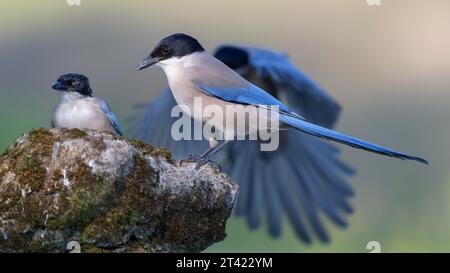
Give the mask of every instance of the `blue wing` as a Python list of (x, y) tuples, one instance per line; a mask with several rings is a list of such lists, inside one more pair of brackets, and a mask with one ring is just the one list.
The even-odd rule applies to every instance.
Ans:
[[(339, 151), (330, 144), (316, 138), (294, 130), (281, 132), (280, 148), (276, 151), (270, 152), (261, 152), (259, 148), (259, 142), (251, 141), (237, 141), (230, 144), (219, 156), (224, 171), (232, 176), (241, 185), (235, 214), (245, 216), (250, 227), (254, 229), (259, 227), (263, 218), (267, 219), (269, 231), (272, 236), (280, 236), (283, 214), (287, 215), (297, 234), (303, 241), (308, 243), (312, 241), (313, 232), (322, 241), (326, 242), (330, 239), (318, 214), (323, 213), (337, 225), (344, 228), (347, 224), (344, 216), (353, 211), (348, 199), (354, 194), (350, 186), (345, 180), (345, 176), (354, 175), (354, 170), (339, 159)], [(149, 104), (137, 125), (137, 137), (151, 144), (169, 148), (176, 159), (181, 159), (192, 153), (199, 154), (208, 148), (208, 141), (174, 141), (170, 136), (170, 128), (176, 118), (169, 117), (171, 110), (176, 104), (170, 90), (166, 90), (156, 99)], [(297, 166), (304, 166), (300, 170)]]
[[(175, 117), (171, 117), (171, 109), (177, 105), (170, 90), (165, 90), (163, 93), (150, 103), (148, 105), (145, 109), (141, 117), (138, 121), (135, 127), (135, 137), (136, 137), (150, 144), (167, 148), (171, 151), (172, 155), (175, 159), (182, 159), (191, 154), (200, 154), (206, 150), (209, 146), (208, 140), (183, 140), (175, 141), (171, 136), (171, 125), (179, 118)], [(195, 120), (191, 119), (191, 132), (193, 132)]]
[[(272, 236), (280, 236), (283, 215), (287, 216), (298, 236), (305, 242), (311, 242), (315, 234), (323, 243), (328, 241), (329, 237), (319, 215), (323, 213), (339, 227), (346, 227), (345, 215), (354, 211), (348, 201), (353, 195), (353, 190), (346, 180), (355, 174), (355, 170), (340, 159), (340, 151), (333, 144), (294, 130), (280, 131), (280, 148), (275, 152), (262, 152), (259, 148), (260, 143), (253, 141), (233, 141), (224, 152), (226, 158), (222, 164), (223, 170), (231, 175), (241, 186), (235, 211), (237, 215), (245, 216), (251, 229), (259, 227), (263, 219), (267, 220), (269, 232)], [(289, 108), (312, 122), (328, 127), (334, 126), (339, 117), (340, 108), (336, 101), (305, 75), (293, 66), (286, 55), (272, 50), (253, 47), (233, 45), (225, 45), (218, 48), (215, 54), (217, 58), (232, 68), (239, 69), (241, 75), (254, 84), (267, 91), (279, 100), (284, 101)]]
[(107, 116), (112, 126), (119, 135), (123, 136), (123, 134), (121, 130), (116, 117), (112, 111), (109, 106), (105, 101), (99, 100), (99, 104), (101, 109)]
[(244, 75), (249, 81), (262, 83), (262, 89), (266, 90), (282, 101), (284, 101), (292, 110), (313, 123), (330, 128), (334, 127), (339, 117), (341, 111), (341, 107), (329, 94), (292, 64), (287, 55), (273, 50), (254, 47), (234, 45), (225, 45), (218, 48), (216, 55), (221, 61), (232, 66), (237, 66), (245, 62), (247, 63), (247, 68), (256, 76), (248, 75)]
[(330, 240), (323, 222), (319, 215), (323, 213), (334, 223), (340, 227), (347, 227), (345, 215), (354, 211), (348, 200), (354, 195), (351, 186), (345, 181), (345, 177), (354, 174), (353, 170), (339, 160), (339, 152), (328, 143), (294, 130), (280, 131), (280, 146), (278, 150), (271, 152), (260, 152), (259, 142), (253, 141), (238, 141), (231, 143), (226, 152), (226, 158), (222, 164), (223, 170), (231, 175), (239, 184), (239, 195), (235, 211), (237, 215), (246, 217), (249, 226), (253, 229), (260, 227), (263, 219), (267, 220), (270, 234), (275, 237), (280, 236), (282, 229), (282, 219), (285, 214), (300, 238), (307, 243), (312, 241), (314, 235), (325, 243)]
[[(246, 218), (251, 228), (258, 228), (263, 220), (267, 220), (270, 234), (274, 236), (280, 236), (282, 228), (282, 218), (286, 215), (300, 238), (306, 242), (312, 241), (314, 235), (322, 241), (329, 241), (321, 213), (341, 228), (346, 226), (345, 216), (353, 211), (348, 199), (353, 195), (353, 190), (346, 180), (356, 172), (340, 159), (340, 151), (333, 144), (295, 130), (289, 130), (280, 132), (280, 148), (275, 152), (260, 152), (259, 143), (254, 141), (237, 141), (232, 143), (219, 155), (223, 170), (229, 174), (239, 183), (240, 189), (235, 213)], [(223, 47), (216, 52), (216, 56), (231, 67), (244, 64), (252, 73), (239, 73), (249, 81), (265, 90), (270, 92), (270, 96), (260, 93), (248, 93), (248, 90), (209, 90), (212, 96), (225, 98), (231, 101), (246, 104), (263, 104), (277, 105), (284, 111), (288, 108), (303, 116), (309, 121), (331, 129), (339, 118), (340, 108), (333, 98), (291, 64), (287, 56), (277, 52), (264, 49), (229, 45), (241, 54), (225, 54), (223, 58), (219, 58), (218, 53)], [(137, 126), (138, 136), (145, 141), (152, 144), (167, 147), (173, 152), (175, 158), (180, 159), (192, 153), (200, 153), (208, 148), (207, 141), (174, 141), (170, 136), (170, 126), (176, 118), (170, 118), (170, 110), (177, 104), (168, 90), (147, 106)], [(253, 92), (259, 89), (251, 88)]]
[(207, 86), (202, 84), (196, 83), (196, 87), (203, 92), (208, 95), (213, 96), (222, 100), (239, 104), (248, 105), (252, 105), (262, 107), (272, 108), (272, 106), (277, 106), (280, 112), (292, 116), (301, 117), (294, 113), (290, 111), (288, 107), (282, 103), (277, 99), (252, 83), (250, 83), (245, 87), (228, 87), (222, 88)]
[(288, 112), (288, 108), (272, 96), (267, 93), (263, 90), (251, 84), (246, 88), (221, 88), (209, 87), (199, 84), (195, 84), (198, 88), (207, 94), (216, 97), (225, 101), (242, 104), (263, 105), (279, 105), (283, 106), (280, 117), (281, 122), (308, 134), (324, 138), (357, 148), (376, 153), (396, 158), (414, 160), (427, 164), (428, 163), (424, 159), (412, 156), (365, 141), (307, 122), (299, 119)]

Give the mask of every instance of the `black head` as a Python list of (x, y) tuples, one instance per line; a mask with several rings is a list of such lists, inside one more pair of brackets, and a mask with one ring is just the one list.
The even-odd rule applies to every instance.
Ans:
[(92, 96), (92, 91), (90, 87), (88, 78), (85, 76), (81, 74), (73, 73), (69, 73), (63, 75), (59, 77), (55, 83), (53, 83), (52, 88), (56, 90), (64, 91), (69, 92), (76, 92), (83, 95), (88, 96)]
[(236, 47), (230, 46), (220, 46), (222, 47), (218, 48), (214, 55), (214, 56), (229, 67), (234, 70), (247, 66), (249, 61), (249, 57), (247, 52), (246, 51)]
[(196, 39), (188, 35), (182, 33), (178, 33), (167, 37), (161, 40), (156, 46), (147, 58), (145, 58), (142, 62), (137, 65), (137, 70), (141, 70), (159, 62), (173, 57), (178, 58), (189, 55), (196, 52), (201, 52), (205, 50)]

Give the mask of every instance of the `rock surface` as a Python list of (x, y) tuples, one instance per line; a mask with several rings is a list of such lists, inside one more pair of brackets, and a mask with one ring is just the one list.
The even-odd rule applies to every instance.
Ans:
[(68, 245), (80, 246), (81, 252), (200, 252), (212, 244), (225, 238), (225, 224), (232, 210), (238, 187), (227, 175), (221, 173), (214, 165), (206, 164), (197, 172), (193, 162), (175, 163), (167, 150), (154, 148), (141, 142), (94, 131), (73, 129), (38, 129), (22, 136), (0, 156), (0, 252), (65, 252)]

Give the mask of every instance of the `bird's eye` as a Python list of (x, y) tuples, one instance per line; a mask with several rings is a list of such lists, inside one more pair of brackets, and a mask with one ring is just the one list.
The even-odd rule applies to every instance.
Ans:
[(162, 47), (161, 49), (161, 53), (164, 55), (169, 55), (170, 53), (170, 49), (167, 47)]

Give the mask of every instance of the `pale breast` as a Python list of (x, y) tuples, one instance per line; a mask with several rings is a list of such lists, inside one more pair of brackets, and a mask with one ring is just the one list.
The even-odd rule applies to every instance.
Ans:
[[(206, 114), (211, 111), (214, 112), (217, 107), (221, 115), (216, 115), (217, 119), (214, 119), (214, 128), (230, 136), (235, 133), (239, 135), (255, 134), (262, 124), (267, 124), (267, 113), (259, 115), (258, 108), (254, 106), (237, 105), (241, 107), (233, 108), (237, 104), (221, 100), (212, 96), (207, 95), (198, 89), (194, 83), (201, 83), (207, 86), (226, 86), (246, 87), (248, 82), (215, 58), (202, 54), (192, 54), (186, 59), (175, 60), (162, 66), (167, 76), (170, 88), (178, 105), (184, 105), (188, 108), (181, 108), (196, 120), (206, 121), (210, 122), (211, 117)], [(227, 119), (227, 115), (229, 120), (241, 120), (241, 123), (233, 124), (228, 124)]]
[(90, 123), (95, 119), (96, 113), (86, 105), (83, 103), (76, 102), (78, 103), (63, 103), (58, 106), (55, 110), (53, 119), (55, 127), (78, 128), (88, 128)]
[(227, 86), (234, 85), (243, 86), (247, 83), (242, 78), (215, 58), (204, 52), (205, 53), (196, 53), (177, 59), (171, 60), (161, 65), (167, 76), (170, 88), (178, 105), (187, 105), (193, 112), (194, 106), (195, 98), (202, 98), (203, 102), (203, 108), (209, 105), (216, 105), (220, 107), (225, 107), (228, 103), (206, 95), (197, 88), (193, 83), (201, 83), (210, 86)]

